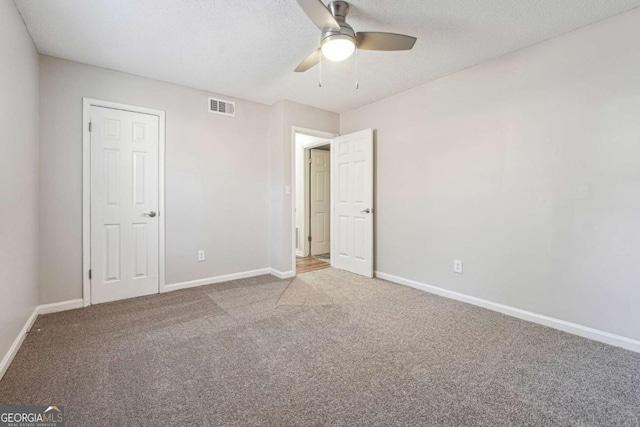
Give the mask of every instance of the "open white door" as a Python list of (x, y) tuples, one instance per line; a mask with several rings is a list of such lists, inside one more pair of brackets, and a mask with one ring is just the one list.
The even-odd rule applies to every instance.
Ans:
[(369, 277), (373, 277), (373, 129), (369, 129), (338, 137), (333, 140), (331, 152), (332, 160), (332, 203), (333, 209), (331, 234), (332, 246), (332, 263), (333, 267)]
[(311, 176), (310, 180), (311, 218), (311, 256), (330, 253), (330, 151), (315, 149), (311, 149)]
[(90, 111), (92, 128), (90, 141), (91, 148), (91, 303), (98, 303), (140, 296), (159, 292), (159, 117), (152, 115), (92, 106)]

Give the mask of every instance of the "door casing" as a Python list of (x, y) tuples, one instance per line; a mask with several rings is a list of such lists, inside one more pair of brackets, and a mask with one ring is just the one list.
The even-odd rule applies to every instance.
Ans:
[(165, 195), (165, 115), (164, 111), (84, 97), (83, 102), (83, 151), (82, 155), (83, 161), (83, 199), (82, 203), (83, 215), (83, 222), (82, 233), (83, 237), (82, 250), (82, 265), (83, 303), (85, 307), (91, 304), (91, 281), (89, 277), (89, 272), (91, 268), (91, 153), (91, 134), (89, 130), (90, 114), (92, 106), (152, 115), (158, 116), (159, 122), (158, 172), (159, 176), (159, 213), (158, 219), (159, 225), (159, 258), (158, 262), (159, 286), (158, 292), (165, 292), (165, 220), (166, 216)]

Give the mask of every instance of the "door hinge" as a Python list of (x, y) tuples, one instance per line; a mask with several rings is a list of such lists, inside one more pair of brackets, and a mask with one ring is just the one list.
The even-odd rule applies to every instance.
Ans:
[(312, 236), (308, 236), (308, 241), (311, 242), (312, 240)]
[(92, 270), (90, 269), (88, 273), (89, 280), (90, 279), (92, 279)]
[(92, 122), (89, 122), (88, 126), (88, 130), (91, 134), (92, 130)]
[(310, 164), (312, 164), (312, 159), (313, 158), (309, 157), (308, 162)]

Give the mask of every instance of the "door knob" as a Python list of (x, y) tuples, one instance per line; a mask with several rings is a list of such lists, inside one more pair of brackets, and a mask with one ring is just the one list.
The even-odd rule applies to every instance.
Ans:
[(158, 214), (154, 211), (152, 211), (148, 213), (145, 213), (142, 215), (146, 215), (150, 217), (154, 217)]
[(368, 207), (367, 209), (361, 211), (361, 213), (367, 213), (367, 214), (371, 213), (371, 211)]

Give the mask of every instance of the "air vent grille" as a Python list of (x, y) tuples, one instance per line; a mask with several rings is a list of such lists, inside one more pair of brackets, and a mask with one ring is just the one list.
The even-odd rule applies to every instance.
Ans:
[(228, 116), (235, 117), (235, 103), (229, 101), (218, 99), (213, 98), (209, 98), (209, 112)]

